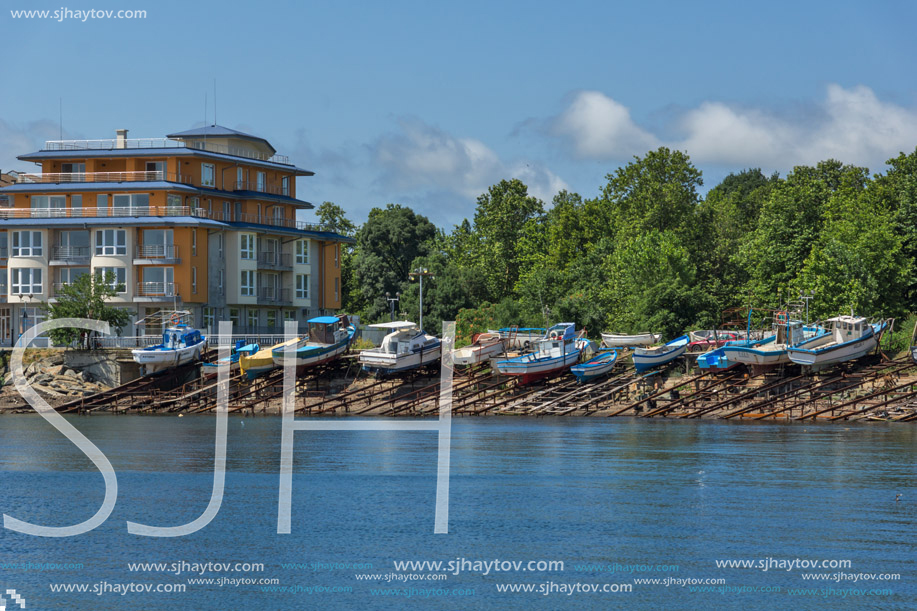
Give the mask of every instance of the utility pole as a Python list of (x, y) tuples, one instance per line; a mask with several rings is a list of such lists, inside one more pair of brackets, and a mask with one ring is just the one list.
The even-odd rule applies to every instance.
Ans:
[(815, 290), (811, 290), (807, 293), (800, 292), (799, 299), (804, 300), (806, 305), (806, 324), (810, 323), (809, 322), (809, 301), (814, 298)]
[(391, 297), (390, 292), (386, 291), (385, 295), (388, 302), (390, 306), (390, 321), (394, 321), (395, 303), (400, 301), (400, 292), (396, 292), (395, 297)]
[(427, 268), (418, 268), (409, 273), (409, 279), (413, 281), (417, 277), (419, 278), (420, 286), (420, 292), (419, 323), (419, 328), (423, 331), (423, 277), (428, 276), (432, 279), (436, 279), (433, 273), (429, 272)]

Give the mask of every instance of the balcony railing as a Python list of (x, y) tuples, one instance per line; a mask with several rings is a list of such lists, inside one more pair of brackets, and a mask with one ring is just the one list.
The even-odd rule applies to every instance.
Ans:
[(258, 263), (259, 267), (276, 268), (292, 268), (292, 254), (286, 253), (269, 251), (259, 252), (258, 259)]
[(139, 282), (137, 285), (136, 296), (141, 297), (174, 297), (178, 296), (178, 283), (170, 282)]
[(42, 184), (112, 182), (143, 182), (166, 181), (192, 185), (191, 176), (187, 175), (168, 173), (160, 171), (130, 171), (128, 172), (91, 172), (69, 173), (48, 173), (32, 174), (24, 173), (17, 176), (16, 182), (22, 184)]
[(331, 231), (320, 224), (303, 222), (287, 218), (281, 218), (265, 215), (252, 215), (248, 214), (232, 215), (226, 219), (221, 211), (210, 212), (206, 209), (183, 206), (150, 206), (132, 208), (120, 207), (43, 208), (0, 208), (0, 220), (39, 218), (87, 218), (110, 217), (167, 217), (188, 216), (226, 222), (237, 222), (310, 231)]
[(258, 302), (261, 303), (274, 304), (287, 303), (291, 302), (291, 290), (274, 287), (261, 287), (258, 292)]
[(145, 245), (136, 246), (136, 251), (135, 258), (140, 259), (179, 259), (178, 246), (174, 245), (150, 244)]
[(290, 196), (290, 190), (289, 186), (284, 187), (283, 185), (261, 183), (257, 181), (235, 181), (233, 191), (251, 191), (286, 196)]
[(58, 140), (46, 141), (43, 150), (48, 151), (105, 150), (134, 149), (186, 148), (285, 165), (290, 165), (289, 158), (284, 155), (268, 155), (247, 149), (224, 145), (204, 140), (186, 141), (181, 141), (164, 138), (132, 139), (119, 139), (78, 140)]
[(91, 249), (87, 246), (54, 246), (51, 250), (51, 260), (61, 260), (65, 261), (70, 260), (88, 259), (91, 255)]

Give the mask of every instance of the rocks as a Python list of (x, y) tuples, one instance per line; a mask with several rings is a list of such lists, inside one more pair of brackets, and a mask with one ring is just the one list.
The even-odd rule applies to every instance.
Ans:
[[(30, 363), (24, 370), (26, 380), (31, 384), (34, 389), (49, 397), (67, 399), (91, 395), (106, 389), (104, 385), (94, 382), (91, 375), (83, 371), (78, 372), (71, 368), (65, 368), (63, 364), (63, 355), (57, 354)], [(4, 385), (11, 383), (12, 374), (9, 372), (2, 377)]]

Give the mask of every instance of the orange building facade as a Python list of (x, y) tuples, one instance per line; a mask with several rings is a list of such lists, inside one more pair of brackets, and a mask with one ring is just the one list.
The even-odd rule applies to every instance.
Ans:
[[(42, 302), (53, 302), (62, 287), (89, 273), (111, 278), (117, 294), (110, 302), (129, 311), (132, 323), (160, 309), (187, 309), (193, 313), (196, 325), (208, 332), (221, 320), (231, 320), (238, 333), (282, 333), (285, 320), (304, 320), (340, 309), (340, 248), (351, 239), (295, 219), (297, 211), (314, 207), (297, 196), (296, 178), (314, 174), (291, 164), (264, 139), (215, 125), (152, 139), (128, 139), (126, 130), (118, 130), (115, 139), (50, 141), (39, 151), (22, 155), (18, 159), (39, 164), (41, 172), (14, 174), (15, 183), (0, 188), (0, 345), (11, 345), (25, 329), (46, 317)], [(146, 331), (132, 324), (121, 331), (128, 336)]]

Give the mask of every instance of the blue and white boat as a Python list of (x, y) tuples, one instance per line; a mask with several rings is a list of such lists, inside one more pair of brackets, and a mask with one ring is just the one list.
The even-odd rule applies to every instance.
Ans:
[(440, 339), (421, 330), (415, 323), (407, 321), (396, 321), (392, 322), (368, 325), (372, 328), (388, 329), (392, 332), (385, 336), (379, 348), (360, 351), (359, 361), (364, 371), (378, 375), (384, 375), (412, 370), (437, 361), (441, 356), (441, 344)]
[(140, 365), (145, 375), (155, 374), (171, 368), (200, 360), (200, 356), (206, 348), (206, 338), (196, 329), (184, 324), (176, 324), (166, 328), (163, 332), (161, 344), (139, 349), (132, 350), (133, 360)]
[(580, 383), (588, 382), (596, 379), (606, 374), (612, 370), (617, 362), (617, 350), (602, 350), (586, 362), (571, 367), (571, 372)]
[[(346, 316), (323, 316), (311, 319), (307, 322), (309, 327), (307, 337), (300, 339), (293, 348), (294, 352), (293, 356), (295, 363), (297, 375), (301, 375), (309, 368), (335, 360), (347, 350), (354, 336), (356, 329), (354, 325), (348, 323)], [(283, 367), (285, 362), (287, 347), (272, 350), (272, 358), (276, 367)]]
[(496, 330), (488, 330), (488, 333), (494, 333), (499, 335), (504, 341), (505, 349), (528, 350), (536, 342), (542, 339), (546, 332), (546, 328), (533, 328), (506, 327)]
[[(726, 354), (724, 346), (712, 350), (697, 355), (697, 364), (700, 369), (710, 371), (724, 371), (732, 368), (740, 364), (736, 361), (731, 361)], [(746, 340), (732, 340), (725, 345), (730, 345), (736, 342), (741, 342)]]
[(495, 367), (500, 374), (511, 376), (520, 376), (519, 384), (527, 384), (560, 372), (570, 367), (578, 362), (587, 341), (579, 340), (576, 336), (575, 323), (560, 323), (549, 328), (543, 337), (534, 343), (534, 352), (514, 358), (496, 362)]
[(635, 348), (632, 357), (637, 372), (642, 372), (657, 367), (668, 364), (680, 356), (686, 351), (690, 338), (688, 335), (683, 335), (661, 346), (646, 348)]
[(876, 348), (881, 332), (888, 326), (888, 321), (882, 321), (870, 324), (864, 317), (843, 315), (827, 320), (825, 335), (826, 341), (822, 341), (815, 345), (810, 341), (787, 349), (789, 359), (798, 364), (811, 367), (816, 369), (826, 365), (839, 363), (859, 358)]
[(229, 357), (218, 359), (215, 361), (202, 363), (201, 374), (204, 379), (211, 379), (217, 375), (219, 367), (225, 365), (229, 365), (231, 374), (235, 372), (239, 369), (239, 359), (244, 354), (252, 354), (258, 351), (260, 348), (258, 344), (246, 344), (244, 340), (238, 340), (233, 347)]
[(727, 344), (723, 349), (726, 356), (729, 360), (761, 368), (765, 368), (790, 363), (789, 349), (793, 347), (814, 348), (831, 340), (830, 335), (817, 325), (806, 327), (802, 321), (780, 318), (778, 313), (778, 321), (774, 325), (775, 334), (761, 340), (741, 340)]

